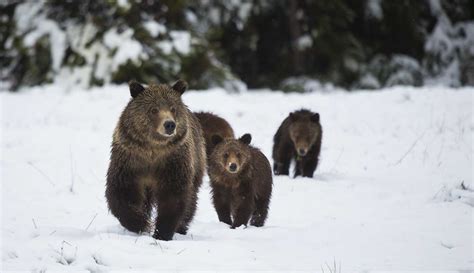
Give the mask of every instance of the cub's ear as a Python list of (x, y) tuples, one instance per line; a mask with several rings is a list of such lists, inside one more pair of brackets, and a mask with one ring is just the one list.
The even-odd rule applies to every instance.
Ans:
[(239, 138), (239, 141), (247, 145), (249, 145), (251, 142), (252, 138), (251, 134), (247, 133), (245, 134)]
[(311, 121), (316, 122), (316, 123), (319, 122), (320, 118), (319, 113), (316, 113), (311, 116)]
[(219, 135), (212, 135), (211, 140), (212, 144), (216, 145), (222, 142), (223, 140), (223, 138)]
[(187, 90), (188, 86), (188, 85), (184, 80), (180, 79), (179, 80), (175, 82), (172, 86), (172, 89), (176, 91), (181, 95)]
[(136, 98), (139, 94), (143, 92), (145, 89), (141, 84), (136, 81), (133, 80), (129, 82), (129, 87), (132, 98)]

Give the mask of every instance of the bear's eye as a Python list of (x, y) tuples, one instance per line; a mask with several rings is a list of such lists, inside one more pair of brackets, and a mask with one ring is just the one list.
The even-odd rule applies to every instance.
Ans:
[(239, 153), (238, 151), (237, 156), (240, 160), (241, 155), (240, 151)]
[(170, 110), (174, 115), (176, 112), (176, 111), (175, 107), (171, 107)]
[(226, 153), (223, 155), (226, 160), (229, 156), (229, 155), (230, 154)]
[(155, 115), (156, 114), (158, 113), (158, 109), (156, 108), (152, 108), (151, 111), (151, 113)]

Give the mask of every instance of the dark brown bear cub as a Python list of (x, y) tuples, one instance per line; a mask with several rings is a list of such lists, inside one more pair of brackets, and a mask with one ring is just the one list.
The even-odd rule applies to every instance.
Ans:
[(262, 152), (258, 149), (249, 145), (251, 141), (251, 134), (245, 134), (239, 139), (223, 139), (219, 136), (213, 136), (213, 142), (216, 146), (209, 161), (209, 173), (212, 190), (213, 202), (220, 221), (229, 224), (232, 229), (246, 224), (250, 221), (251, 225), (259, 227), (264, 225), (268, 212), (272, 189), (272, 176), (270, 163)]
[(211, 155), (214, 148), (214, 144), (212, 142), (212, 136), (217, 135), (224, 139), (230, 138), (234, 138), (234, 133), (232, 128), (228, 122), (224, 119), (214, 114), (205, 112), (199, 112), (194, 114), (200, 122), (203, 132), (206, 144), (206, 153), (209, 160)]
[(291, 113), (282, 123), (278, 129), (274, 137), (273, 155), (274, 163), (274, 175), (289, 175), (289, 167), (293, 158), (296, 162), (294, 177), (301, 175), (304, 177), (313, 177), (313, 174), (317, 167), (320, 153), (322, 136), (322, 128), (320, 124), (320, 119), (319, 114), (303, 109)]
[(110, 163), (107, 175), (106, 194), (109, 209), (125, 228), (133, 232), (149, 231), (151, 222), (151, 209), (156, 206), (158, 215), (155, 224), (153, 237), (163, 240), (171, 240), (175, 232), (185, 234), (196, 210), (197, 194), (200, 187), (205, 169), (205, 147), (199, 122), (181, 100), (181, 96), (187, 87), (186, 82), (179, 80), (172, 86), (162, 84), (145, 87), (135, 82), (130, 83), (130, 90), (132, 98), (122, 113), (114, 133), (113, 138)]

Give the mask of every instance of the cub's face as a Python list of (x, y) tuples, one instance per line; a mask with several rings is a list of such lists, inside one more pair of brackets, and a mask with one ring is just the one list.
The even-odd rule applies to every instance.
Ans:
[(241, 172), (245, 167), (249, 161), (250, 157), (250, 152), (248, 146), (251, 141), (251, 134), (245, 134), (239, 140), (233, 139), (229, 139), (223, 140), (220, 136), (216, 135), (213, 136), (212, 139), (213, 144), (216, 145), (214, 150), (211, 156), (211, 160), (216, 163), (229, 174), (237, 174)]
[(158, 142), (168, 142), (177, 136), (182, 135), (186, 132), (187, 124), (187, 117), (186, 113), (187, 109), (181, 99), (181, 94), (186, 90), (186, 83), (179, 81), (172, 86), (162, 84), (158, 85), (151, 85), (146, 88), (135, 82), (130, 83), (130, 88), (132, 99), (129, 104), (127, 113), (131, 113), (126, 118), (126, 122), (132, 126), (134, 131), (151, 141)]
[(295, 148), (295, 152), (300, 156), (306, 156), (309, 151), (313, 145), (316, 141), (320, 133), (319, 118), (319, 114), (316, 114), (301, 116), (290, 114), (291, 123), (289, 127), (290, 137), (293, 143)]

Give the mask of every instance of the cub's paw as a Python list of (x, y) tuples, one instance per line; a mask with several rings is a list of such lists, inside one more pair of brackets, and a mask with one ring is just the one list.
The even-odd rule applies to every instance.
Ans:
[(161, 234), (157, 231), (159, 230), (155, 230), (155, 231), (152, 237), (158, 240), (167, 241), (168, 241), (172, 240), (173, 234), (167, 235), (169, 234)]
[(187, 234), (188, 228), (186, 227), (181, 227), (177, 229), (176, 232), (182, 235), (186, 235)]

